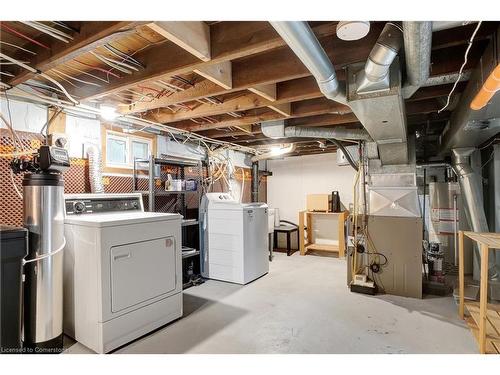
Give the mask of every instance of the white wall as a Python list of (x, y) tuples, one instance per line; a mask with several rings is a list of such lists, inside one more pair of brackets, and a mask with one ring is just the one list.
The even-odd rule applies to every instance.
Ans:
[(348, 208), (353, 201), (353, 184), (355, 172), (351, 166), (337, 166), (335, 153), (324, 154), (293, 157), (289, 157), (282, 160), (268, 160), (268, 169), (273, 175), (268, 177), (267, 194), (269, 207), (279, 209), (280, 218), (294, 222), (298, 224), (298, 212), (306, 208), (306, 194), (329, 193), (335, 190), (339, 191), (342, 204)]
[[(38, 133), (47, 121), (47, 108), (43, 106), (9, 99), (7, 107), (7, 101), (3, 97), (0, 101), (0, 110), (3, 116), (9, 121), (11, 116), (12, 127), (16, 130), (21, 131)], [(0, 128), (6, 128), (3, 122), (0, 119)], [(9, 113), (9, 108), (10, 106), (10, 116)]]

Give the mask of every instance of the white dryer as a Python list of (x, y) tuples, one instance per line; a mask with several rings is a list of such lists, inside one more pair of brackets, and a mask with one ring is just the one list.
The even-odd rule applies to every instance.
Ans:
[(182, 316), (181, 222), (181, 215), (175, 214), (144, 212), (141, 194), (93, 194), (65, 195), (65, 230), (66, 246), (64, 252), (64, 332), (86, 346), (99, 353), (109, 352), (149, 332)]
[(243, 204), (236, 201), (227, 193), (208, 193), (203, 196), (200, 206), (200, 221), (202, 233), (202, 260), (201, 265), (202, 277), (241, 284), (246, 284), (264, 275), (269, 272), (268, 247), (268, 206), (264, 203), (257, 203)]

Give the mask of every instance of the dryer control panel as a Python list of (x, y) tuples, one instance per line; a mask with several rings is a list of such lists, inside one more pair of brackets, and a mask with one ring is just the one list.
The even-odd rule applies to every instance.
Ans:
[(71, 215), (105, 213), (120, 211), (143, 211), (142, 200), (141, 196), (117, 197), (108, 197), (104, 195), (101, 197), (86, 197), (84, 195), (77, 197), (65, 198), (65, 210), (67, 215)]

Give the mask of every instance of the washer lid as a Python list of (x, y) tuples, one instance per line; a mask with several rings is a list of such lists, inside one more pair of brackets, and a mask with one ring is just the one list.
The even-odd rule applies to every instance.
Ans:
[(120, 212), (116, 213), (109, 213), (78, 215), (69, 215), (65, 217), (65, 223), (69, 224), (93, 227), (106, 227), (127, 225), (163, 221), (176, 220), (180, 221), (182, 216), (176, 213), (139, 212)]

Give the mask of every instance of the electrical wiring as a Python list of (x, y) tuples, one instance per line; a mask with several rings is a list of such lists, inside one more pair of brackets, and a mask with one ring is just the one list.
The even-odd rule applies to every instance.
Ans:
[(466, 49), (464, 57), (464, 61), (459, 71), (459, 73), (455, 82), (449, 94), (448, 95), (446, 103), (442, 108), (437, 111), (437, 113), (441, 113), (443, 111), (448, 107), (450, 103), (451, 97), (457, 86), (463, 74), (463, 71), (468, 62), (468, 55), (473, 43), (475, 37), (483, 21), (479, 21), (468, 43), (467, 49)]
[(53, 23), (68, 30), (75, 32), (75, 33), (79, 33), (79, 30), (72, 27), (61, 21), (50, 21)]
[(83, 74), (101, 81), (105, 83), (110, 83), (109, 80), (107, 80), (103, 78), (88, 72), (75, 68), (71, 66), (67, 65), (66, 68), (67, 68), (78, 73)]
[(117, 60), (106, 57), (97, 53), (93, 51), (90, 51), (90, 53), (102, 62), (115, 69), (127, 74), (132, 74), (132, 70), (137, 71), (139, 70), (135, 67)]
[[(102, 72), (106, 73), (115, 77), (116, 78), (121, 78), (121, 76), (115, 73), (111, 72), (111, 70), (104, 69), (104, 68), (86, 63), (80, 61), (76, 59), (73, 61), (75, 61), (80, 64)], [(107, 82), (109, 83), (109, 78)]]
[(4, 72), (0, 71), (0, 75), (4, 75), (10, 77), (14, 77), (15, 75), (8, 72)]
[[(9, 62), (0, 61), (0, 65), (16, 65), (18, 64), (8, 61)], [(19, 61), (24, 64), (28, 64), (31, 62), (27, 61)]]
[(18, 49), (31, 54), (33, 55), (37, 55), (37, 53), (28, 49), (25, 48), (12, 43), (4, 42), (5, 41), (0, 41), (0, 44), (4, 44)]
[[(208, 144), (221, 146), (225, 148), (245, 152), (256, 155), (261, 152), (253, 148), (218, 139), (214, 139), (209, 137), (163, 124), (133, 115), (119, 115), (118, 121), (141, 127), (145, 127), (151, 129), (164, 132), (171, 136), (177, 135), (184, 137), (191, 135), (192, 140), (203, 145), (206, 149), (210, 149)], [(10, 91), (18, 98), (31, 102), (47, 104), (57, 107), (83, 114), (89, 114), (95, 116), (99, 116), (101, 111), (97, 108), (64, 100), (28, 92), (17, 86)]]
[(55, 75), (61, 80), (67, 83), (75, 88), (78, 88), (78, 86), (69, 80), (65, 78), (61, 75), (54, 71), (50, 72)]
[(71, 36), (56, 29), (50, 27), (38, 22), (34, 21), (20, 21), (20, 22), (37, 30), (54, 38), (64, 42), (65, 43), (69, 43), (71, 39), (73, 39)]
[(131, 63), (139, 67), (144, 69), (145, 67), (144, 65), (135, 59), (131, 56), (121, 51), (115, 47), (108, 43), (109, 44), (104, 45), (104, 49), (105, 48), (110, 52), (116, 56), (130, 62)]
[[(21, 150), (21, 152), (23, 152), (23, 148), (22, 143), (20, 139), (13, 128), (10, 121), (7, 121), (4, 116), (0, 113), (0, 118), (5, 124), (9, 130), (10, 131), (13, 142), (15, 151), (18, 152), (17, 150)], [(10, 116), (10, 111), (9, 114)]]
[(55, 27), (50, 26), (38, 21), (28, 21), (37, 26), (51, 32), (60, 36), (67, 39), (72, 40), (74, 39), (72, 35), (67, 33), (60, 30)]
[(5, 29), (10, 33), (29, 41), (39, 46), (48, 50), (50, 50), (50, 47), (20, 32), (15, 29), (10, 27), (2, 22), (0, 22), (0, 28)]
[[(40, 131), (40, 133), (45, 139), (47, 142), (48, 134), (48, 128), (55, 119), (62, 111), (62, 109), (58, 108), (58, 109), (51, 117), (43, 126)], [(46, 128), (47, 130), (45, 134), (45, 136), (43, 133)]]
[(93, 82), (87, 81), (74, 77), (71, 76), (55, 68), (51, 70), (57, 73), (57, 74), (62, 75), (68, 78), (69, 79), (85, 84), (94, 86), (98, 87), (102, 87), (101, 85)]
[(22, 83), (22, 85), (32, 86), (49, 91), (63, 94), (65, 93), (61, 90), (59, 88), (44, 84), (44, 83), (34, 80), (29, 80), (26, 82)]
[(45, 78), (53, 83), (61, 89), (64, 93), (67, 98), (75, 104), (78, 104), (79, 102), (73, 98), (61, 84), (51, 77), (44, 73), (27, 65), (22, 63), (17, 60), (10, 57), (2, 53), (0, 53), (0, 57), (15, 63), (20, 66), (29, 71), (33, 73), (35, 73)]

